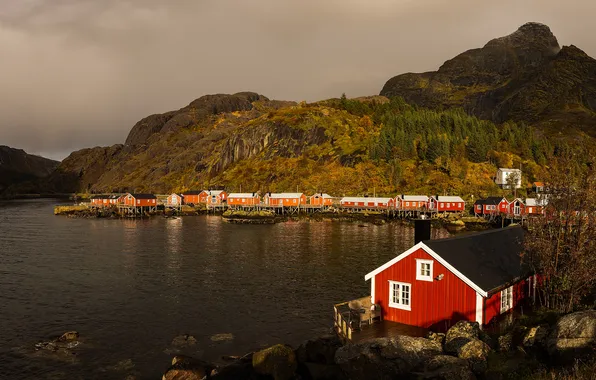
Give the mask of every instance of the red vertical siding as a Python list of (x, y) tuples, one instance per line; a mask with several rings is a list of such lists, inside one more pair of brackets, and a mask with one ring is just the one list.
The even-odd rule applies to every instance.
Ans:
[[(483, 324), (489, 324), (493, 318), (498, 317), (501, 313), (501, 293), (500, 290), (484, 301)], [(528, 297), (530, 295), (528, 291), (529, 282), (527, 278), (513, 285), (513, 300), (512, 309), (519, 307)]]
[[(383, 319), (427, 328), (431, 327), (439, 331), (445, 330), (459, 320), (465, 320), (476, 321), (476, 292), (446, 268), (421, 249), (420, 249), (375, 276), (375, 302), (382, 306)], [(389, 307), (389, 280), (403, 282), (411, 284), (411, 310), (409, 311)], [(433, 277), (444, 274), (444, 278), (439, 281), (435, 280), (431, 282), (416, 280), (416, 258), (433, 260)]]
[(500, 315), (500, 305), (501, 301), (500, 292), (495, 293), (491, 297), (484, 300), (483, 324), (487, 324), (491, 322), (492, 319)]

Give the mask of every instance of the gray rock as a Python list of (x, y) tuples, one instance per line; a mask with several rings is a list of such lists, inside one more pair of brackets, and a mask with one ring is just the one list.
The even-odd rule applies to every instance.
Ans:
[(211, 372), (209, 379), (220, 380), (249, 380), (258, 379), (259, 375), (253, 370), (252, 361), (253, 354), (251, 353), (242, 357), (227, 365), (216, 369)]
[(195, 337), (191, 335), (187, 334), (183, 334), (174, 338), (171, 344), (172, 346), (179, 347), (187, 347), (196, 345), (197, 341)]
[(325, 335), (318, 338), (306, 341), (299, 346), (296, 351), (296, 355), (298, 362), (304, 363), (307, 362), (322, 364), (334, 364), (334, 359), (336, 351), (342, 346), (342, 343), (336, 334), (328, 334), (330, 335)]
[(442, 333), (438, 333), (431, 331), (430, 330), (427, 334), (426, 338), (437, 342), (443, 346), (445, 343), (446, 334)]
[(286, 345), (279, 344), (254, 353), (252, 359), (252, 365), (255, 371), (259, 374), (271, 376), (276, 380), (288, 380), (293, 378), (297, 369), (297, 363), (296, 356), (293, 349)]
[(594, 349), (596, 349), (596, 310), (588, 310), (569, 314), (561, 318), (557, 323), (548, 337), (547, 342), (547, 348), (550, 355), (557, 361), (566, 363), (572, 361), (577, 358), (594, 353)]
[(522, 343), (524, 347), (529, 348), (543, 348), (545, 347), (549, 332), (549, 328), (548, 325), (541, 325), (529, 328), (526, 332), (523, 338)]
[(173, 357), (172, 364), (164, 374), (161, 380), (200, 380), (206, 377), (214, 368), (214, 366), (201, 360), (181, 355)]
[(405, 336), (400, 336), (393, 338), (379, 338), (352, 345), (346, 345), (337, 350), (334, 361), (339, 365), (346, 376), (350, 379), (356, 380), (361, 379), (391, 379), (408, 373), (413, 369), (432, 357), (442, 354), (442, 347), (438, 342), (423, 338), (416, 338)]
[(478, 339), (473, 339), (458, 349), (458, 357), (462, 359), (466, 359), (468, 362), (470, 367), (474, 373), (478, 375), (482, 374), (487, 371), (488, 365), (487, 360), (489, 354), (492, 350), (486, 343)]
[(512, 333), (508, 333), (504, 335), (503, 335), (498, 338), (498, 343), (499, 351), (502, 352), (508, 352), (512, 350), (513, 348), (513, 335)]
[(479, 338), (480, 330), (478, 322), (459, 321), (447, 331), (445, 339), (445, 351), (448, 353), (457, 355), (461, 347), (471, 341)]
[(447, 380), (474, 380), (477, 378), (470, 369), (466, 360), (447, 355), (438, 355), (426, 361), (423, 366), (421, 371), (416, 374), (418, 379)]
[(71, 342), (77, 340), (79, 337), (79, 333), (76, 331), (68, 331), (61, 335), (57, 340), (57, 341), (62, 342)]

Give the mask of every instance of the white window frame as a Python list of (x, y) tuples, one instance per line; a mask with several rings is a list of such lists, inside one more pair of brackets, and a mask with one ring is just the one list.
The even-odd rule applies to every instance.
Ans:
[[(421, 259), (416, 259), (416, 280), (423, 281), (427, 281), (432, 282), (433, 280), (433, 260)], [(423, 264), (429, 264), (430, 266), (430, 274), (428, 275), (422, 275), (421, 272), (421, 268)]]
[[(399, 282), (395, 281), (389, 281), (389, 307), (394, 308), (400, 309), (408, 311), (411, 311), (412, 293), (412, 285), (408, 283)], [(408, 294), (407, 305), (404, 304), (403, 291), (404, 286), (408, 286)], [(398, 286), (397, 302), (394, 302), (394, 285)]]
[[(500, 294), (501, 298), (500, 307), (500, 312), (501, 314), (506, 312), (513, 308), (513, 301), (514, 291), (513, 286), (510, 286), (510, 287), (503, 289)], [(505, 305), (503, 300), (507, 300)]]

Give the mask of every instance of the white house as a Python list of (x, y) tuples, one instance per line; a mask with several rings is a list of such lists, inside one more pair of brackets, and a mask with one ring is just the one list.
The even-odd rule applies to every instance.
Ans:
[(503, 168), (499, 168), (496, 175), (495, 182), (499, 186), (505, 189), (510, 187), (507, 181), (510, 175), (517, 175), (516, 182), (516, 188), (521, 188), (522, 184), (522, 173), (520, 169)]

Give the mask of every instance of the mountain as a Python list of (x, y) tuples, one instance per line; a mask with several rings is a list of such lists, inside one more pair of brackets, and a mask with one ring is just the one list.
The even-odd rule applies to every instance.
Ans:
[(11, 148), (7, 146), (0, 146), (0, 193), (10, 186), (29, 181), (35, 180), (49, 176), (58, 167), (59, 162), (38, 156), (27, 154), (24, 150)]
[(85, 149), (72, 153), (44, 183), (46, 189), (59, 192), (153, 192), (164, 193), (194, 189), (225, 187), (229, 190), (262, 191), (289, 191), (298, 188), (306, 192), (325, 191), (335, 194), (391, 194), (397, 191), (444, 192), (486, 194), (496, 191), (492, 177), (496, 171), (496, 165), (517, 166), (523, 163), (528, 181), (541, 176), (541, 167), (553, 153), (554, 147), (534, 133), (530, 127), (511, 123), (501, 127), (466, 114), (460, 110), (434, 111), (412, 107), (399, 98), (390, 99), (379, 96), (350, 99), (331, 99), (310, 104), (271, 100), (256, 93), (244, 92), (231, 95), (221, 94), (204, 96), (177, 110), (144, 118), (133, 127), (125, 144)]
[(543, 179), (549, 162), (555, 155), (570, 149), (583, 149), (576, 163), (582, 165), (581, 155), (594, 148), (596, 96), (596, 62), (576, 47), (561, 47), (547, 26), (530, 22), (509, 36), (492, 40), (482, 48), (467, 51), (448, 61), (436, 72), (400, 75), (388, 81), (380, 96), (332, 99), (311, 103), (273, 100), (254, 92), (202, 96), (180, 109), (145, 117), (133, 126), (124, 144), (86, 149), (71, 153), (41, 185), (49, 192), (168, 192), (220, 187), (233, 191), (293, 191), (297, 188), (307, 192), (324, 191), (334, 194), (393, 194), (397, 192), (444, 193), (482, 196), (499, 192), (492, 179), (498, 167), (523, 167), (525, 184)]
[(527, 23), (510, 35), (491, 40), (482, 48), (469, 50), (444, 63), (437, 71), (418, 74), (410, 73), (399, 75), (386, 82), (380, 94), (387, 97), (400, 96), (410, 103), (431, 108), (463, 107), (469, 114), (498, 123), (510, 120), (529, 123), (541, 127), (548, 132), (572, 134), (575, 128), (596, 138), (596, 61), (574, 45), (561, 48), (548, 26), (536, 23)]

